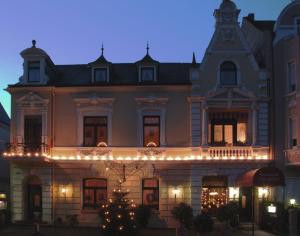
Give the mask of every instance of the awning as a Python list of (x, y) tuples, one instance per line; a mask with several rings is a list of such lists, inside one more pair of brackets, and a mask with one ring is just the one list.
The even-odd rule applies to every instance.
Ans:
[(239, 187), (250, 187), (254, 186), (259, 187), (267, 187), (284, 186), (285, 184), (285, 178), (282, 172), (278, 168), (274, 167), (265, 167), (257, 169), (256, 169), (245, 172), (244, 174), (238, 177), (236, 181), (236, 185)]

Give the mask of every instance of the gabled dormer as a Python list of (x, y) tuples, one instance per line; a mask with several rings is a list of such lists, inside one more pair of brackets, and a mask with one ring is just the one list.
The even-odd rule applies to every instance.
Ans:
[(24, 60), (23, 65), (23, 74), (20, 79), (20, 83), (24, 84), (25, 85), (46, 85), (48, 82), (52, 74), (55, 74), (55, 67), (49, 56), (45, 51), (41, 49), (36, 47), (36, 41), (32, 39), (32, 47), (26, 49), (21, 52), (20, 54)]
[(158, 81), (158, 68), (159, 62), (155, 60), (150, 56), (149, 51), (149, 46), (147, 43), (147, 49), (146, 47), (147, 52), (145, 56), (140, 60), (136, 62), (137, 67), (138, 71), (138, 80), (140, 83), (144, 83), (148, 84), (155, 83)]
[(94, 84), (99, 84), (108, 83), (110, 80), (110, 71), (111, 65), (112, 63), (107, 60), (106, 59), (104, 56), (104, 48), (102, 44), (101, 50), (101, 54), (99, 58), (93, 62), (89, 63), (91, 70), (92, 76), (91, 74), (92, 81), (90, 81)]

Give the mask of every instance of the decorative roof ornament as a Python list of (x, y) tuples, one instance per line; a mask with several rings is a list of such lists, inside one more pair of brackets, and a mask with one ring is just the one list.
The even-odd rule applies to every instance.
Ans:
[(101, 52), (101, 56), (105, 55), (104, 54), (104, 48), (103, 43), (102, 41)]
[(233, 24), (237, 24), (240, 11), (237, 7), (235, 3), (231, 0), (223, 0), (218, 9), (215, 10), (214, 15), (216, 19), (216, 23), (219, 24), (224, 24), (228, 25)]
[(36, 40), (32, 40), (32, 48), (36, 48)]
[(146, 55), (140, 60), (135, 63), (157, 63), (159, 62), (155, 60), (150, 56), (149, 52), (150, 48), (149, 46), (149, 42), (147, 41), (146, 51)]
[(101, 54), (99, 58), (94, 61), (88, 64), (94, 65), (92, 64), (109, 64), (112, 62), (107, 61), (105, 57), (104, 56), (104, 45), (102, 41), (101, 48)]
[(149, 55), (149, 48), (150, 50), (149, 45), (149, 41), (147, 41), (147, 45), (146, 50), (147, 51), (146, 55)]
[(192, 65), (196, 65), (197, 64), (195, 54), (195, 52), (193, 52), (192, 63)]

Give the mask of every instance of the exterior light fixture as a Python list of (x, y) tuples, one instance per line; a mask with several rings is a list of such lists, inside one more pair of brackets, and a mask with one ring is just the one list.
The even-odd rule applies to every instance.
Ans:
[(292, 199), (289, 200), (290, 205), (294, 206), (296, 204), (296, 200), (292, 198)]
[(268, 213), (275, 214), (277, 209), (276, 210), (276, 205), (275, 207), (272, 203), (271, 205), (269, 205), (267, 209), (268, 211)]
[(239, 197), (239, 188), (237, 187), (229, 187), (229, 198), (234, 201), (238, 199)]
[(267, 198), (269, 193), (269, 192), (268, 188), (263, 187), (259, 187), (258, 190), (258, 197), (262, 199)]
[(175, 204), (176, 202), (177, 197), (180, 193), (180, 189), (179, 189), (176, 187), (175, 186), (172, 190), (172, 194), (174, 195)]

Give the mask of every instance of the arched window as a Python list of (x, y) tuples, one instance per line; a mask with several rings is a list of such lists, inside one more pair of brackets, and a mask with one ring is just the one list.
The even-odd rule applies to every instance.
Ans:
[(220, 84), (223, 86), (233, 86), (237, 85), (237, 70), (236, 66), (233, 62), (227, 61), (223, 63), (220, 68)]

